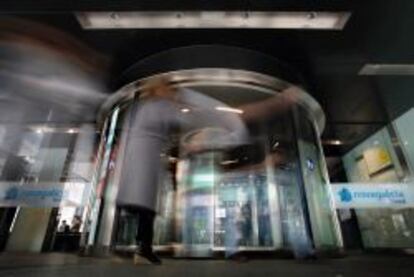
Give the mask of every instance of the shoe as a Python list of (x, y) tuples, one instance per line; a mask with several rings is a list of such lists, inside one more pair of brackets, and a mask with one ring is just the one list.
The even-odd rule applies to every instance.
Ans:
[(161, 265), (162, 263), (162, 261), (152, 252), (136, 252), (134, 255), (134, 264), (142, 264)]

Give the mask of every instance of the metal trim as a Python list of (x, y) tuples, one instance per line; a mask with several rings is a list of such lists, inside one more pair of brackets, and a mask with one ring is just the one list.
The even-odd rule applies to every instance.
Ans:
[[(249, 88), (254, 89), (267, 94), (274, 95), (293, 85), (281, 79), (260, 73), (249, 71), (224, 68), (197, 68), (191, 69), (172, 71), (162, 73), (139, 79), (121, 87), (116, 93), (109, 97), (101, 107), (98, 113), (97, 121), (100, 125), (113, 108), (134, 98), (136, 93), (142, 89), (142, 84), (149, 79), (162, 76), (168, 77), (172, 82), (175, 87), (186, 87), (199, 85), (220, 86), (227, 86)], [(302, 88), (298, 87), (300, 96), (298, 100), (298, 105), (303, 108), (309, 117), (315, 120), (318, 126), (318, 130), (322, 133), (326, 123), (325, 115), (319, 103)]]

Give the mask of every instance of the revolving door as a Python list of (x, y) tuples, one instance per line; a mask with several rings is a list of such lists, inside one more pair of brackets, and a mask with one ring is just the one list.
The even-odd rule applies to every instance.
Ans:
[(134, 249), (134, 239), (138, 221), (135, 216), (117, 207), (116, 194), (119, 188), (124, 165), (125, 146), (129, 140), (125, 127), (131, 120), (131, 110), (142, 101), (140, 95), (151, 78), (167, 78), (171, 87), (180, 95), (187, 95), (174, 104), (178, 125), (159, 154), (162, 161), (162, 173), (158, 183), (157, 217), (155, 223), (154, 245), (156, 250), (165, 250), (177, 257), (210, 257), (220, 252), (255, 251), (272, 253), (283, 250), (291, 251), (295, 256), (302, 257), (325, 251), (341, 251), (342, 243), (335, 212), (329, 195), (327, 175), (319, 137), (324, 125), (324, 115), (318, 103), (302, 89), (286, 81), (257, 72), (226, 68), (198, 68), (172, 71), (133, 81), (121, 88), (106, 104), (102, 110), (103, 133), (99, 153), (100, 170), (96, 175), (96, 192), (90, 203), (90, 229), (86, 242), (91, 246), (113, 251), (129, 251)]

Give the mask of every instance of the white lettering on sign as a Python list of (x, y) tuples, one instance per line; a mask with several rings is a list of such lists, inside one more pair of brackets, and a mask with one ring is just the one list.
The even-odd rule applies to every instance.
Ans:
[(45, 207), (78, 206), (83, 206), (86, 202), (89, 184), (87, 183), (74, 182), (56, 183), (24, 183), (22, 184), (18, 183), (0, 182), (0, 207), (15, 207), (19, 206), (26, 207)]
[(335, 207), (339, 209), (348, 208), (397, 208), (414, 207), (414, 184), (404, 183), (371, 184), (363, 183), (335, 183), (331, 185), (332, 198), (334, 201)]

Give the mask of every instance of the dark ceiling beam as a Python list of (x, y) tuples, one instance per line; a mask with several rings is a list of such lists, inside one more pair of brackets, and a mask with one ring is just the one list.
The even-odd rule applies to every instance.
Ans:
[(0, 2), (0, 12), (14, 13), (23, 12), (61, 12), (84, 11), (105, 11), (140, 10), (144, 11), (155, 10), (264, 10), (279, 10), (288, 11), (292, 10), (305, 11), (311, 10), (324, 11), (333, 11), (348, 10), (355, 7), (358, 1), (340, 0), (244, 0), (174, 0), (167, 1), (163, 0), (77, 0), (73, 1), (63, 0), (4, 0)]

